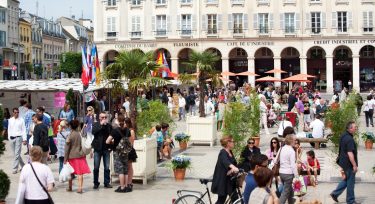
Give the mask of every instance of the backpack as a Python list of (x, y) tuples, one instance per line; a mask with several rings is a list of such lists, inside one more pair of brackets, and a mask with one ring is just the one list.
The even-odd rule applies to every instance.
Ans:
[(40, 141), (39, 144), (42, 149), (46, 149), (48, 148), (49, 150), (50, 144), (48, 135), (48, 131), (46, 131), (43, 129), (42, 128), (40, 135), (41, 133), (40, 137)]
[(132, 145), (130, 141), (129, 140), (129, 136), (130, 132), (128, 128), (125, 135), (123, 135), (121, 131), (117, 129), (117, 130), (120, 134), (122, 137), (119, 143), (116, 147), (116, 151), (118, 154), (120, 158), (127, 158), (132, 149)]

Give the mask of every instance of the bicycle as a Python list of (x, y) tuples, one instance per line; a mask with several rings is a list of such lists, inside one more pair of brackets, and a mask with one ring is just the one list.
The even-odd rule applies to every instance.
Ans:
[[(206, 191), (203, 193), (199, 191), (185, 190), (178, 190), (177, 193), (178, 197), (174, 202), (173, 204), (208, 204), (203, 200), (207, 194), (208, 197), (209, 203), (210, 204), (212, 204), (212, 201), (210, 191), (208, 185), (209, 182), (212, 182), (212, 179), (199, 179), (199, 180), (201, 184), (206, 186)], [(238, 178), (245, 174), (243, 169), (239, 169), (241, 170), (233, 176), (231, 178), (232, 182), (234, 179), (236, 183), (236, 189), (229, 197), (225, 202), (225, 204), (244, 204), (243, 197), (242, 193), (241, 192), (240, 186), (238, 183)], [(239, 198), (233, 202), (232, 202), (230, 198), (236, 193), (239, 197)]]

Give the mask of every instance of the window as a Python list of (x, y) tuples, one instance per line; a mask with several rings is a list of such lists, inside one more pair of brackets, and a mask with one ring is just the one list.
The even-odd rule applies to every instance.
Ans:
[(192, 0), (180, 0), (181, 4), (191, 4), (192, 2)]
[(116, 37), (117, 33), (116, 32), (116, 17), (108, 17), (107, 20), (107, 37)]
[(133, 16), (132, 19), (132, 28), (131, 37), (133, 38), (137, 37), (135, 38), (140, 38), (141, 36), (141, 29), (140, 16)]
[(321, 13), (319, 12), (312, 12), (311, 15), (311, 32), (315, 34), (319, 34), (321, 31)]
[(108, 0), (107, 3), (108, 6), (116, 6), (116, 1), (118, 0)]
[(6, 45), (6, 32), (4, 31), (0, 31), (0, 47), (5, 47)]
[(369, 58), (373, 58), (374, 56), (374, 47), (372, 46), (366, 46), (362, 48), (360, 52), (360, 57)]
[(190, 14), (185, 14), (187, 15), (181, 15), (181, 34), (184, 35), (191, 35), (192, 27), (192, 18)]
[(159, 5), (166, 5), (166, 0), (156, 0), (156, 4)]
[(338, 31), (341, 32), (347, 32), (348, 28), (347, 21), (347, 12), (337, 12), (337, 21)]
[(208, 16), (207, 14), (208, 28), (208, 34), (217, 34), (217, 15), (215, 14), (209, 14)]
[(209, 4), (217, 4), (218, 2), (218, 0), (206, 0), (206, 3)]
[(135, 6), (139, 6), (141, 4), (141, 0), (131, 0), (132, 5)]
[(320, 3), (322, 1), (320, 0), (310, 0), (311, 3)]
[(166, 15), (157, 15), (156, 18), (156, 35), (159, 36), (165, 36), (166, 34)]
[(258, 14), (259, 16), (258, 20), (259, 26), (259, 33), (265, 34), (269, 33), (268, 24), (269, 19), (268, 18), (268, 13), (260, 13)]
[(233, 14), (233, 33), (238, 34), (243, 33), (243, 14), (241, 13), (236, 13), (238, 14)]
[(5, 9), (1, 9), (0, 12), (0, 23), (5, 24), (6, 22), (6, 10)]
[(349, 50), (345, 48), (339, 48), (336, 50), (335, 57), (336, 59), (341, 60), (347, 60), (349, 57)]
[(295, 31), (295, 13), (286, 13), (284, 14), (285, 26), (285, 33), (294, 33)]
[(372, 11), (367, 11), (369, 12), (363, 12), (363, 31), (366, 32), (373, 32), (373, 15)]

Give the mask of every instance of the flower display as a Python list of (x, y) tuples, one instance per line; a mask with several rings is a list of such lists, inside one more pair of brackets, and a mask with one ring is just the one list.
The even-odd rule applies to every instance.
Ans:
[(179, 133), (175, 135), (175, 140), (179, 142), (188, 142), (190, 140), (190, 136), (184, 133)]
[(167, 166), (173, 170), (178, 169), (183, 169), (190, 168), (191, 166), (191, 158), (183, 155), (179, 155), (177, 156), (172, 158), (171, 162), (167, 165)]
[(294, 180), (293, 184), (293, 188), (295, 192), (300, 192), (302, 187), (302, 184), (300, 180)]

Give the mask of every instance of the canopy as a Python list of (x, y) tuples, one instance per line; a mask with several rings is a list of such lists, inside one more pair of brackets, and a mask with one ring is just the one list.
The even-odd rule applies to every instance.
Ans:
[(267, 77), (263, 77), (255, 80), (255, 81), (260, 82), (280, 82), (281, 80), (277, 78), (269, 76), (265, 76)]
[[(63, 78), (65, 79), (43, 80), (0, 80), (0, 91), (8, 91), (31, 92), (35, 91), (40, 92), (47, 91), (54, 92), (63, 91), (67, 91), (72, 88), (73, 90), (78, 92), (83, 93), (83, 86), (80, 78)], [(103, 79), (99, 85), (92, 84), (90, 83), (88, 88), (84, 91), (87, 92), (94, 91), (100, 89), (105, 88), (109, 81), (103, 81)], [(127, 85), (123, 88), (127, 89)]]
[(236, 76), (236, 74), (231, 72), (225, 71), (226, 72), (222, 72), (221, 75), (224, 76)]
[(293, 76), (299, 76), (307, 78), (314, 78), (317, 76), (306, 74), (301, 74), (303, 73), (295, 75)]
[(264, 72), (268, 74), (275, 73), (287, 73), (287, 72), (277, 68), (275, 68), (266, 72)]
[(307, 76), (303, 74), (298, 74), (284, 79), (281, 81), (288, 82), (310, 82), (307, 78)]
[(235, 75), (242, 76), (260, 76), (258, 74), (251, 72), (242, 72)]

